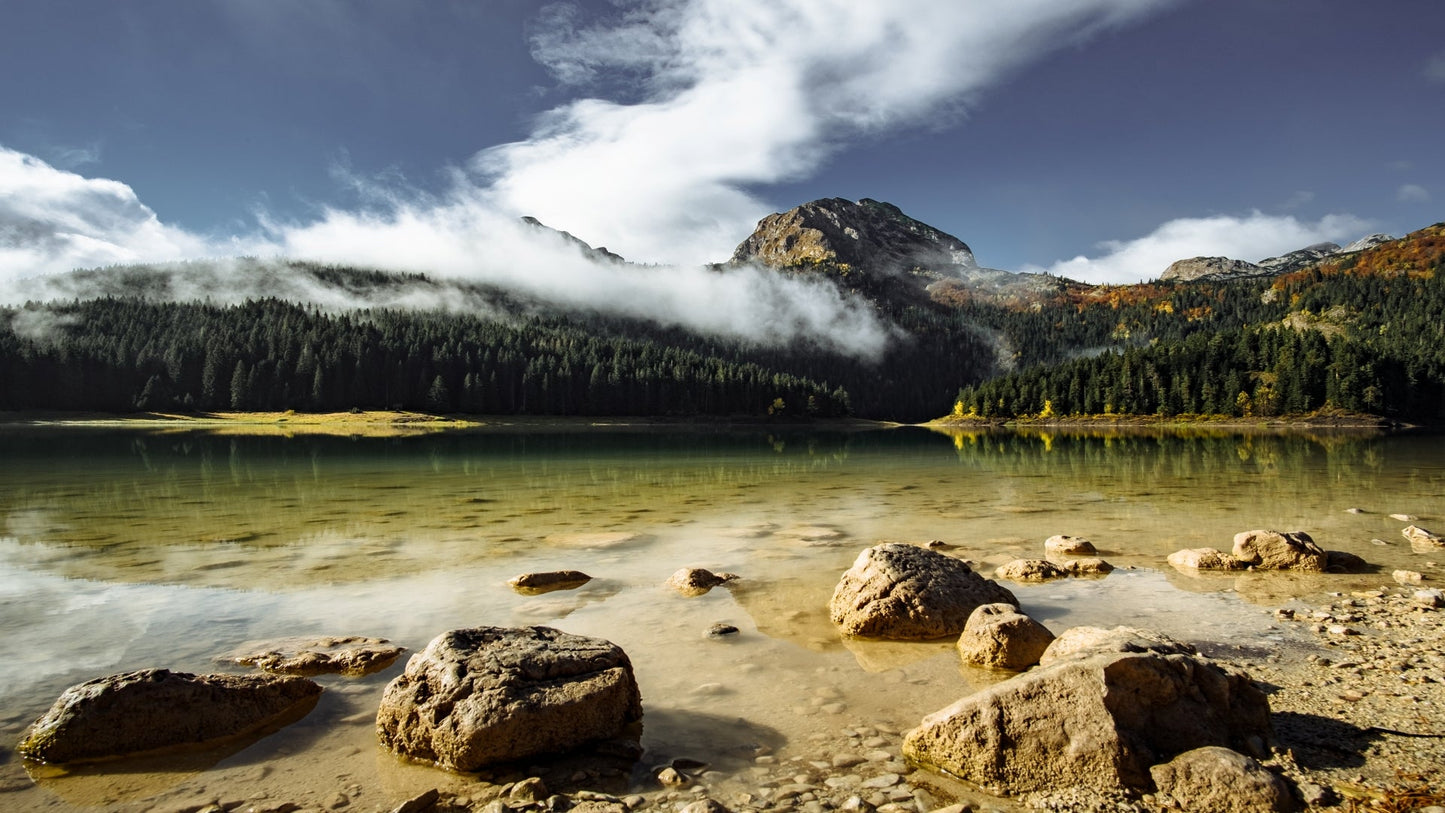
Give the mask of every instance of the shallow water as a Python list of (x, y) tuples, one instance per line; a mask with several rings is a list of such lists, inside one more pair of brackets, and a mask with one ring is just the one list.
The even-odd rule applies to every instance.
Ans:
[[(217, 657), (248, 641), (308, 634), (384, 636), (415, 651), (443, 630), (461, 626), (543, 624), (616, 641), (631, 655), (644, 696), (644, 766), (683, 756), (706, 761), (746, 785), (744, 747), (759, 744), (803, 755), (859, 725), (905, 730), (926, 714), (1002, 676), (960, 666), (949, 645), (842, 641), (827, 620), (826, 604), (837, 578), (863, 548), (881, 541), (942, 541), (986, 571), (1012, 558), (1043, 556), (1043, 539), (1058, 532), (1088, 537), (1118, 569), (1106, 578), (1011, 586), (1027, 611), (1057, 631), (1078, 624), (1137, 624), (1215, 646), (1278, 647), (1291, 643), (1268, 612), (1293, 597), (1385, 585), (1396, 567), (1430, 572), (1432, 558), (1411, 552), (1392, 513), (1414, 514), (1425, 528), (1445, 523), (1445, 440), (1433, 436), (990, 433), (947, 435), (916, 429), (841, 432), (614, 429), (561, 424), (541, 431), (480, 431), (388, 439), (249, 437), (72, 429), (12, 430), (0, 435), (0, 629), (9, 645), (0, 665), (0, 739), (7, 748), (65, 687), (102, 674), (149, 667), (213, 672)], [(327, 800), (346, 785), (374, 808), (458, 778), (399, 760), (376, 746), (371, 722), (381, 689), (402, 667), (365, 678), (321, 677), (328, 691), (307, 719), (233, 754), (65, 772), (35, 769), (35, 786), (6, 749), (0, 808), (142, 808), (213, 797)], [(1163, 560), (1184, 546), (1229, 548), (1234, 533), (1255, 528), (1306, 530), (1325, 547), (1363, 555), (1377, 571), (1359, 576), (1184, 575)], [(504, 582), (519, 572), (578, 568), (596, 577), (583, 588), (534, 596), (516, 595)], [(661, 585), (683, 565), (730, 571), (742, 579), (690, 600)], [(703, 631), (721, 621), (741, 628), (738, 637), (709, 640)]]

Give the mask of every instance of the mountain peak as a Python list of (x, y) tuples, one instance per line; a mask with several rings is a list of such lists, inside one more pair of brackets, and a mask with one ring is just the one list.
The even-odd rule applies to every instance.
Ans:
[(897, 206), (867, 198), (854, 202), (843, 198), (824, 198), (761, 219), (753, 233), (736, 248), (731, 261), (735, 263), (755, 262), (777, 268), (790, 268), (828, 263), (881, 272), (899, 273), (920, 269), (938, 271), (978, 268), (972, 252), (962, 240), (905, 215)]

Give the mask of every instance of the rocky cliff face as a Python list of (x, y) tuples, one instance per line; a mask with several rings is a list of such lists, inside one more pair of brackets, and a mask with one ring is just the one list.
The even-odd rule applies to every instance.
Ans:
[(737, 247), (729, 264), (755, 263), (790, 272), (819, 272), (873, 300), (924, 302), (929, 300), (948, 306), (972, 299), (1000, 301), (1030, 301), (1057, 288), (1058, 280), (1049, 277), (979, 267), (969, 246), (960, 239), (910, 217), (895, 206), (866, 198), (856, 202), (835, 198), (817, 200), (761, 219), (754, 233)]
[(938, 271), (978, 268), (972, 252), (963, 241), (906, 215), (894, 205), (865, 198), (855, 203), (838, 197), (809, 202), (787, 211), (770, 215), (760, 221), (755, 231), (735, 249), (732, 263), (755, 262), (775, 268), (790, 268), (827, 263), (852, 267), (874, 272), (906, 272), (918, 269)]
[(1202, 280), (1215, 281), (1257, 276), (1262, 273), (1260, 267), (1252, 263), (1223, 257), (1196, 257), (1177, 261), (1170, 265), (1162, 275), (1161, 280), (1167, 281), (1186, 282)]

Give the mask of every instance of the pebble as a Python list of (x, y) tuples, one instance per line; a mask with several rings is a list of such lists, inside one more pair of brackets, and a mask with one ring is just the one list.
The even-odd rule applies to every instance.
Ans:
[(708, 637), (723, 637), (739, 634), (739, 629), (735, 626), (728, 624), (719, 623), (713, 625), (706, 630), (705, 635)]
[(880, 789), (892, 787), (901, 781), (901, 777), (898, 773), (882, 773), (877, 776), (867, 779), (862, 782), (862, 787), (873, 789)]

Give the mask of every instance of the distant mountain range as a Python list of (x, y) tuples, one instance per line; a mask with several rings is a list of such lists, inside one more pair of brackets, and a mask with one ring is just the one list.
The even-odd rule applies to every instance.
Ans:
[[(948, 412), (985, 419), (1085, 413), (1279, 415), (1334, 408), (1418, 421), (1445, 420), (1445, 296), (1440, 279), (1445, 227), (1435, 226), (1401, 238), (1374, 234), (1343, 247), (1327, 242), (1256, 262), (1216, 257), (1182, 258), (1149, 283), (1107, 286), (981, 267), (967, 243), (880, 201), (827, 198), (767, 216), (713, 272), (725, 275), (760, 267), (783, 278), (833, 285), (865, 306), (894, 336), (881, 358), (858, 357), (822, 344), (731, 339), (576, 305), (563, 305), (504, 286), (308, 263), (244, 260), (86, 270), (44, 281), (32, 295), (50, 302), (0, 310), (0, 409), (193, 409), (390, 407), (521, 414), (859, 416), (916, 422)], [(601, 267), (665, 274), (526, 217), (525, 223)]]

